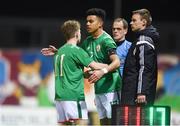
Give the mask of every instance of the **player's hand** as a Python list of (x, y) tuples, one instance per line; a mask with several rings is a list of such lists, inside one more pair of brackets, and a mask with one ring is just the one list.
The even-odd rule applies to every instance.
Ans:
[(86, 78), (86, 79), (90, 77), (93, 73), (93, 71), (91, 70), (86, 70), (84, 73), (84, 78)]
[(57, 50), (54, 46), (50, 45), (49, 46), (48, 48), (43, 48), (41, 51), (42, 54), (46, 56), (50, 56), (54, 55)]
[(146, 99), (146, 95), (145, 95), (139, 94), (141, 95), (138, 95), (136, 100), (134, 101), (138, 104), (146, 104), (147, 103)]
[(94, 70), (90, 77), (89, 76), (88, 80), (90, 83), (94, 83), (98, 81), (104, 74), (105, 73), (101, 70)]

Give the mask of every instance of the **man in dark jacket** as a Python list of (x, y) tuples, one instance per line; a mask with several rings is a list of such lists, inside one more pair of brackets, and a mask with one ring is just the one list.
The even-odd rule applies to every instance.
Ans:
[(123, 79), (122, 92), (121, 103), (124, 105), (133, 105), (140, 104), (153, 105), (155, 99), (157, 80), (157, 58), (156, 45), (159, 37), (159, 33), (156, 30), (151, 24), (152, 20), (150, 12), (146, 9), (141, 9), (132, 12), (132, 20), (130, 24), (131, 26), (132, 31), (135, 32), (137, 39), (135, 42), (133, 42), (129, 50), (129, 52), (126, 59), (123, 74)]

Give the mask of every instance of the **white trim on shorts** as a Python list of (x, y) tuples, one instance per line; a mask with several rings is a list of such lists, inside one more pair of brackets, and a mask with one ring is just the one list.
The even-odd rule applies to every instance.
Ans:
[(84, 119), (88, 119), (88, 113), (86, 103), (85, 101), (56, 101), (56, 108), (58, 115), (58, 123), (62, 123), (75, 120)]
[(112, 116), (112, 109), (111, 105), (115, 104), (119, 104), (120, 100), (120, 96), (119, 92), (109, 92), (111, 93), (97, 94), (96, 94), (95, 98), (95, 102), (98, 114), (100, 119), (107, 118), (109, 118), (109, 120)]

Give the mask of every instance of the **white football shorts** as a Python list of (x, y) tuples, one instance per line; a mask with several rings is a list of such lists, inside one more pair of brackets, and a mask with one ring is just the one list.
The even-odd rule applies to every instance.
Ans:
[(73, 120), (84, 119), (88, 119), (88, 115), (87, 106), (85, 102), (86, 101), (56, 101), (56, 107), (58, 114), (58, 123), (63, 123), (69, 121), (73, 122)]
[(97, 94), (96, 94), (95, 98), (95, 102), (98, 114), (100, 119), (107, 118), (109, 118), (110, 119), (112, 115), (112, 109), (111, 105), (118, 104), (119, 104), (120, 100), (120, 93), (118, 92), (109, 92), (111, 93)]

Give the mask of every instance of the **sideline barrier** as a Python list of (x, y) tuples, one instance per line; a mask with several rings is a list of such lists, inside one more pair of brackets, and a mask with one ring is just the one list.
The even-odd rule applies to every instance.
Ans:
[(57, 126), (57, 114), (55, 109), (50, 107), (29, 107), (11, 106), (0, 106), (0, 126)]
[(113, 105), (112, 108), (112, 124), (115, 125), (134, 125), (138, 126), (143, 125), (151, 125), (149, 126), (158, 125), (164, 126), (166, 125), (170, 125), (170, 121), (171, 117), (170, 111), (171, 111), (169, 106), (129, 106)]

